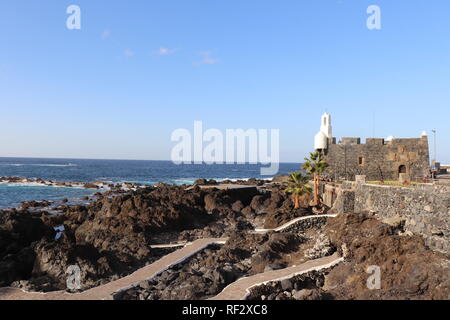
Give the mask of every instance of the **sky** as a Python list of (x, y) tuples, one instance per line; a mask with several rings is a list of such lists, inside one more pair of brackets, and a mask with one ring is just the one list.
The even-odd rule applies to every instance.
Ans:
[[(0, 8), (0, 157), (41, 157), (169, 160), (172, 147), (171, 133), (178, 128), (193, 130), (194, 121), (201, 120), (205, 129), (280, 129), (280, 161), (299, 162), (313, 147), (313, 139), (320, 126), (320, 116), (326, 111), (332, 114), (335, 137), (419, 137), (424, 130), (430, 133), (430, 146), (434, 144), (432, 129), (437, 130), (438, 161), (450, 164), (450, 129), (450, 1), (400, 0), (245, 0), (107, 0), (43, 0), (37, 1), (1, 0)], [(69, 30), (66, 25), (69, 5), (78, 5), (81, 10), (81, 30)], [(381, 11), (381, 30), (369, 30), (367, 7), (377, 4)]]

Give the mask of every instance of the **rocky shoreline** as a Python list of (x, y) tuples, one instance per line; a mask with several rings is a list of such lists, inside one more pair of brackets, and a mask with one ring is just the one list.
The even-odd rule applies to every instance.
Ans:
[[(48, 203), (36, 203), (28, 208), (4, 210), (0, 211), (0, 286), (16, 285), (40, 291), (65, 289), (65, 272), (70, 265), (77, 264), (82, 266), (82, 291), (105, 281), (126, 275), (143, 266), (154, 258), (155, 249), (150, 249), (151, 245), (197, 239), (209, 235), (226, 235), (242, 229), (251, 229), (251, 224), (243, 214), (232, 210), (234, 202), (241, 201), (246, 207), (250, 205), (256, 190), (249, 189), (246, 194), (213, 189), (209, 190), (202, 190), (197, 186), (191, 191), (186, 191), (186, 186), (160, 185), (156, 187), (139, 188), (119, 195), (103, 195), (97, 200), (85, 205), (59, 207), (61, 214), (55, 214), (38, 208)], [(64, 230), (56, 241), (57, 227), (63, 227)], [(28, 210), (36, 205), (38, 210)]]
[[(274, 284), (268, 292), (266, 288), (255, 289), (250, 299), (383, 299), (402, 298), (423, 299), (450, 298), (450, 275), (447, 257), (437, 254), (426, 247), (420, 237), (404, 235), (400, 226), (391, 226), (365, 214), (349, 214), (318, 223), (307, 224), (281, 232), (255, 233), (256, 228), (275, 228), (296, 218), (313, 214), (308, 206), (309, 199), (304, 199), (301, 209), (295, 209), (290, 196), (284, 192), (283, 177), (272, 181), (256, 180), (223, 182), (219, 185), (216, 181), (200, 180), (191, 186), (161, 185), (124, 190), (116, 194), (102, 194), (88, 204), (60, 206), (60, 214), (49, 213), (42, 207), (48, 203), (37, 203), (22, 209), (0, 210), (0, 287), (12, 286), (31, 291), (53, 291), (66, 289), (67, 268), (72, 265), (80, 265), (82, 291), (125, 276), (171, 252), (177, 248), (154, 248), (155, 245), (186, 242), (204, 238), (229, 237), (228, 243), (208, 247), (183, 263), (170, 268), (156, 277), (122, 293), (119, 298), (130, 300), (191, 299), (206, 299), (218, 294), (224, 287), (242, 277), (297, 265), (316, 258), (328, 256), (337, 251), (347, 257), (345, 262), (326, 272), (292, 280), (291, 285)], [(385, 273), (386, 289), (372, 293), (365, 287), (367, 275), (365, 269), (368, 263), (381, 266)], [(314, 280), (317, 286), (303, 284)]]
[(109, 184), (104, 182), (94, 182), (90, 183), (82, 182), (67, 182), (48, 180), (28, 178), (16, 177), (0, 177), (0, 183), (17, 184), (25, 184), (42, 186), (55, 187), (81, 188), (88, 189), (93, 189), (97, 190), (111, 188), (113, 188), (117, 185), (113, 184)]
[(67, 207), (70, 205), (79, 204), (85, 204), (89, 201), (105, 197), (109, 197), (146, 187), (148, 186), (142, 184), (125, 182), (121, 183), (112, 183), (99, 181), (93, 182), (84, 182), (62, 181), (47, 180), (35, 178), (14, 177), (0, 177), (0, 185), (40, 187), (68, 188), (90, 190), (94, 192), (89, 196), (84, 196), (77, 199), (72, 199), (70, 200), (66, 198), (59, 200), (52, 201), (44, 200), (36, 201), (38, 200), (24, 201), (15, 209), (26, 210), (45, 210), (50, 211), (54, 214), (59, 214)]

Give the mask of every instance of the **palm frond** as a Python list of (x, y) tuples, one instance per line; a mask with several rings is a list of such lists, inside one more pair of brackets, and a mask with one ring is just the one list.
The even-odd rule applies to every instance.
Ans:
[(317, 174), (321, 174), (325, 171), (328, 166), (328, 163), (324, 160), (322, 158), (322, 154), (319, 152), (313, 152), (311, 153), (310, 154), (310, 158), (305, 158), (305, 162), (302, 166), (302, 169), (306, 171), (307, 173), (312, 175)]
[(294, 172), (290, 174), (289, 175), (288, 187), (284, 190), (288, 193), (290, 193), (294, 195), (300, 196), (306, 193), (310, 193), (312, 189), (309, 183), (310, 179), (309, 177), (305, 175), (301, 172)]

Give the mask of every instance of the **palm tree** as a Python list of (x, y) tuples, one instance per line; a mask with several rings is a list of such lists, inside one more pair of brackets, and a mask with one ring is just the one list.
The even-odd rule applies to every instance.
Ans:
[(310, 178), (306, 176), (299, 172), (294, 172), (289, 175), (288, 187), (284, 190), (292, 195), (292, 201), (293, 199), (295, 209), (300, 209), (300, 200), (303, 195), (311, 193), (312, 189), (309, 183)]
[(310, 158), (305, 158), (305, 162), (301, 168), (314, 177), (314, 197), (313, 201), (311, 205), (314, 207), (318, 207), (321, 203), (319, 194), (320, 180), (320, 176), (325, 170), (328, 166), (328, 163), (322, 159), (322, 154), (319, 152), (310, 153)]

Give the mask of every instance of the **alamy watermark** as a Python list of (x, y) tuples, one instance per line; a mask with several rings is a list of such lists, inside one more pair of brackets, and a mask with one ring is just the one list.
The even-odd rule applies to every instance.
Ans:
[(224, 134), (221, 130), (215, 129), (210, 129), (203, 131), (203, 121), (195, 121), (194, 126), (193, 135), (188, 129), (178, 129), (174, 131), (171, 136), (172, 142), (178, 142), (172, 149), (171, 156), (172, 162), (178, 165), (183, 164), (247, 164), (262, 164), (260, 172), (262, 176), (272, 176), (277, 174), (279, 170), (279, 129), (246, 129), (226, 129)]
[(66, 27), (70, 30), (80, 30), (81, 28), (81, 8), (77, 5), (69, 5), (71, 6), (67, 7), (66, 12), (69, 16), (66, 21)]
[(67, 278), (66, 283), (67, 289), (72, 290), (72, 291), (81, 290), (81, 270), (79, 266), (77, 265), (72, 265), (67, 268), (66, 272)]
[(367, 28), (370, 30), (381, 30), (381, 8), (376, 5), (372, 5), (367, 8), (367, 14), (369, 14), (369, 16), (367, 20)]
[[(73, 4), (67, 7), (66, 12), (69, 16), (66, 21), (66, 25), (69, 30), (81, 30), (81, 8), (77, 5)], [(381, 8), (377, 5), (370, 5), (366, 11), (369, 16), (366, 22), (367, 28), (370, 30), (381, 30)]]
[(366, 270), (366, 274), (367, 273), (372, 275), (367, 279), (367, 288), (370, 290), (380, 290), (381, 288), (381, 269), (379, 266), (373, 265), (369, 266)]

